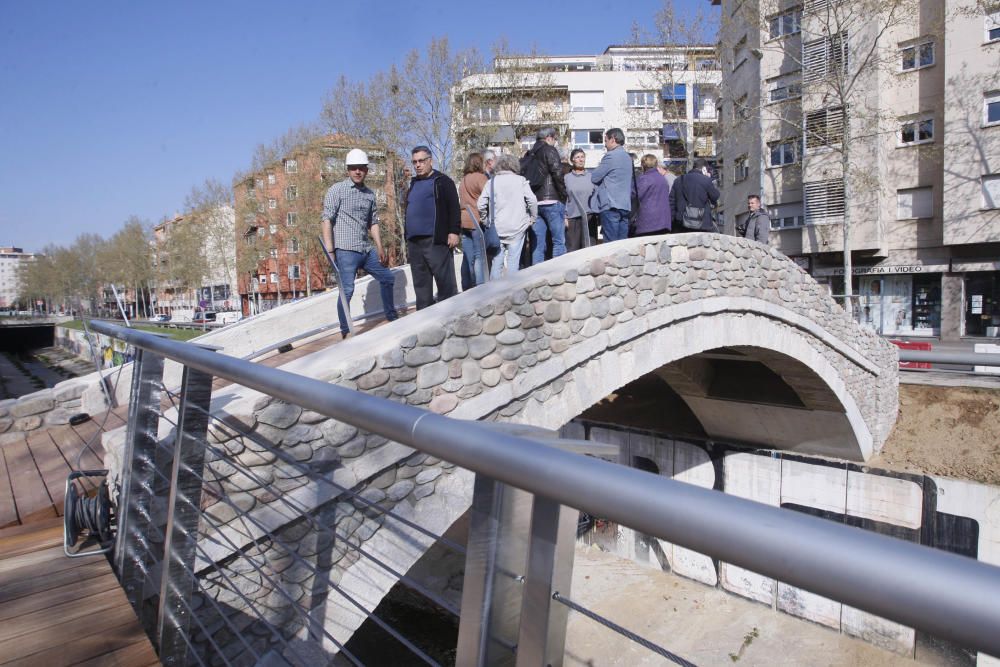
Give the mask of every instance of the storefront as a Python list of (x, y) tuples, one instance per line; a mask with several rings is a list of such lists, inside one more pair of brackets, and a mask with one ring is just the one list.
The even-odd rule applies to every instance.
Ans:
[[(857, 322), (886, 336), (939, 336), (941, 329), (942, 294), (941, 275), (949, 270), (949, 262), (943, 261), (905, 264), (886, 264), (852, 267), (852, 282), (855, 307), (854, 314)], [(812, 273), (819, 280), (829, 282), (835, 295), (844, 293), (843, 267), (831, 268), (818, 267)]]
[(963, 273), (963, 336), (1000, 338), (1000, 262), (956, 260), (953, 263), (953, 271)]

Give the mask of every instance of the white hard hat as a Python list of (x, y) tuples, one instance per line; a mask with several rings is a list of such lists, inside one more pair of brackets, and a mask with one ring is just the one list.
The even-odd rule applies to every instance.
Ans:
[(348, 151), (345, 161), (345, 165), (349, 166), (360, 165), (368, 166), (369, 160), (365, 151), (356, 148)]

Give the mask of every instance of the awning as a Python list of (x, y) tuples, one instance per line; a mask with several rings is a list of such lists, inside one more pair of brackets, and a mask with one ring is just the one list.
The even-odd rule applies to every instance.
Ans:
[(682, 123), (668, 123), (663, 125), (662, 132), (662, 139), (664, 142), (669, 141), (686, 139), (686, 124)]
[[(940, 273), (949, 271), (949, 261), (945, 259), (929, 259), (925, 260), (913, 260), (907, 263), (893, 264), (889, 263), (865, 266), (852, 265), (852, 274), (856, 276), (863, 275), (888, 275), (930, 273)], [(812, 275), (817, 276), (844, 276), (843, 266), (838, 267), (818, 267), (814, 269)]]
[(662, 98), (665, 100), (682, 100), (686, 99), (686, 84), (666, 84), (662, 90)]
[(951, 263), (951, 271), (956, 272), (987, 272), (1000, 270), (1000, 260), (993, 260), (986, 258), (978, 259), (953, 259)]

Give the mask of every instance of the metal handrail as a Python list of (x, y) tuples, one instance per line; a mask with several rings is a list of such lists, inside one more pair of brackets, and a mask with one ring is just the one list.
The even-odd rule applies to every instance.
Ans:
[(650, 473), (562, 451), (473, 422), (465, 422), (278, 369), (269, 368), (108, 323), (93, 322), (93, 329), (209, 374), (243, 385), (377, 434), (510, 485), (773, 578), (999, 657), (1000, 651), (1000, 568), (967, 558), (665, 478)]
[(996, 353), (961, 352), (947, 352), (899, 349), (899, 358), (900, 362), (921, 362), (981, 366), (1000, 366), (1000, 354)]

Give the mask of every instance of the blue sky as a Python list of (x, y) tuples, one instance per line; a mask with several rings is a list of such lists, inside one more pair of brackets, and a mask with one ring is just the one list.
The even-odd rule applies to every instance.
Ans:
[[(190, 188), (210, 177), (228, 184), (235, 171), (247, 167), (254, 147), (318, 116), (324, 95), (341, 74), (357, 79), (388, 67), (435, 36), (447, 35), (456, 49), (476, 45), (485, 52), (499, 36), (506, 36), (514, 49), (536, 46), (543, 53), (600, 53), (607, 45), (628, 40), (633, 20), (648, 25), (662, 0), (581, 0), (543, 5), (527, 0), (506, 0), (500, 3), (309, 0), (268, 1), (176, 0), (171, 2), (0, 0), (0, 243), (38, 252), (47, 243), (69, 245), (83, 231), (110, 236), (133, 214), (153, 222), (179, 211)], [(709, 0), (679, 0), (678, 5), (710, 8)], [(550, 18), (535, 18), (542, 5), (552, 10)]]

